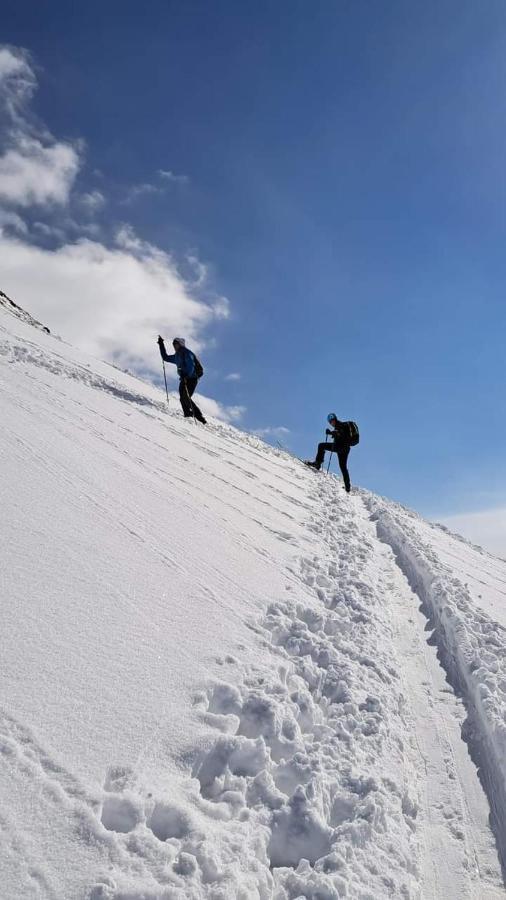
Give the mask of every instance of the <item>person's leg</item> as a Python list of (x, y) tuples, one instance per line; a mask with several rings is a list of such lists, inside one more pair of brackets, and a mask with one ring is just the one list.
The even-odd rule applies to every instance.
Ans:
[(335, 448), (334, 443), (327, 442), (323, 442), (318, 445), (318, 448), (316, 458), (314, 464), (314, 468), (320, 469), (323, 462), (326, 450), (333, 451)]
[(191, 407), (191, 414), (199, 421), (203, 424), (207, 424), (205, 419), (200, 409), (195, 402), (191, 399), (198, 383), (198, 379), (194, 378), (189, 378), (191, 379), (186, 379), (186, 383), (188, 396)]
[(187, 384), (185, 379), (180, 379), (179, 388), (179, 393), (181, 405), (185, 417), (189, 417), (193, 416), (192, 406), (192, 402), (189, 394)]
[(340, 469), (343, 476), (344, 485), (347, 492), (350, 492), (351, 485), (350, 482), (350, 478), (347, 466), (347, 461), (350, 450), (350, 446), (346, 446), (337, 449), (338, 460)]

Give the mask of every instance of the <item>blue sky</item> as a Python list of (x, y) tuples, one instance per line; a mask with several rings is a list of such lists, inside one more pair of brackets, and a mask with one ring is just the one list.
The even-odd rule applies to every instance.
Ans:
[[(143, 240), (173, 255), (184, 275), (189, 255), (205, 264), (207, 295), (229, 298), (230, 313), (209, 323), (204, 358), (207, 392), (227, 405), (245, 405), (244, 427), (290, 429), (281, 439), (301, 456), (312, 456), (330, 410), (359, 422), (363, 439), (350, 461), (355, 481), (434, 516), (506, 505), (505, 424), (504, 418), (506, 75), (506, 7), (502, 1), (362, 2), (167, 2), (28, 2), (3, 0), (2, 42), (28, 50), (39, 83), (31, 110), (58, 139), (79, 143), (82, 163), (75, 181), (83, 195), (96, 191), (107, 200), (95, 216), (103, 242), (118, 222), (126, 221)], [(226, 373), (240, 373), (240, 380), (226, 380)], [(54, 225), (59, 210), (46, 211)]]

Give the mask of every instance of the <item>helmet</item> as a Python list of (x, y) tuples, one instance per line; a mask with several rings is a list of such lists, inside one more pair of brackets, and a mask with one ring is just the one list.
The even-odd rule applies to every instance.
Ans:
[(327, 421), (330, 423), (335, 420), (336, 422), (337, 420), (337, 415), (334, 413), (329, 413), (327, 417)]

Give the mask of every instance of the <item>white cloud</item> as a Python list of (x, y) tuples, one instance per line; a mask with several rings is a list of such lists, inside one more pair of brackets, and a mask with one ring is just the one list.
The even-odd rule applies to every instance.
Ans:
[(139, 198), (145, 196), (165, 193), (163, 187), (146, 182), (131, 186), (128, 190), (123, 201), (124, 204), (128, 204), (132, 203)]
[(101, 225), (91, 222), (84, 224), (83, 222), (67, 217), (63, 221), (66, 230), (65, 233), (67, 236), (67, 232), (72, 232), (79, 237), (83, 237), (84, 236), (94, 238), (100, 238), (102, 231)]
[(225, 378), (226, 381), (237, 381), (241, 380), (241, 376), (240, 373), (234, 372), (233, 372), (226, 375)]
[(9, 47), (4, 46), (0, 48), (0, 83), (10, 78), (14, 75), (17, 76), (24, 71), (29, 77), (32, 73), (26, 61), (22, 52), (18, 50), (14, 53)]
[(157, 173), (160, 178), (166, 183), (162, 184), (156, 184), (149, 182), (143, 182), (132, 186), (127, 189), (126, 195), (122, 202), (125, 204), (130, 204), (145, 196), (162, 195), (167, 192), (169, 183), (176, 183), (183, 184), (189, 181), (188, 175), (178, 175), (166, 170), (160, 169)]
[(98, 224), (94, 223), (88, 223), (84, 224), (75, 220), (70, 217), (58, 218), (60, 225), (49, 224), (46, 222), (37, 221), (33, 223), (33, 230), (38, 233), (62, 244), (69, 240), (69, 232), (75, 237), (84, 237), (99, 238), (102, 230)]
[(36, 88), (36, 81), (35, 74), (30, 64), (28, 53), (20, 48), (13, 48), (6, 46), (0, 46), (0, 100), (3, 107), (12, 121), (16, 121), (23, 107), (28, 103)]
[(36, 87), (36, 79), (27, 54), (20, 50), (2, 47), (0, 51), (0, 104), (2, 111), (3, 138), (0, 159), (0, 198), (10, 206), (54, 205), (66, 204), (80, 165), (79, 153), (76, 147), (66, 142), (58, 142), (44, 129), (32, 122), (29, 115), (28, 104)]
[(195, 274), (193, 282), (195, 286), (202, 286), (207, 281), (208, 275), (208, 267), (198, 259), (195, 255), (190, 253), (186, 257), (187, 262)]
[(28, 228), (25, 222), (18, 214), (11, 211), (4, 210), (0, 208), (0, 229), (9, 228), (19, 233), (24, 234), (28, 234)]
[(99, 210), (105, 205), (106, 201), (105, 196), (98, 190), (97, 189), (81, 194), (79, 199), (81, 203), (89, 212), (93, 213)]
[(246, 406), (226, 406), (210, 398), (199, 395), (196, 399), (198, 404), (206, 415), (214, 416), (231, 423), (237, 423), (244, 415), (246, 411)]
[(213, 308), (216, 318), (223, 319), (229, 318), (230, 312), (230, 303), (226, 297), (219, 297), (213, 303)]
[(182, 174), (176, 174), (169, 170), (158, 169), (158, 175), (162, 178), (170, 182), (175, 183), (185, 184), (189, 182), (189, 176)]
[(39, 140), (18, 135), (15, 147), (6, 151), (0, 158), (0, 198), (12, 205), (24, 207), (49, 204), (67, 204), (70, 191), (79, 168), (79, 160), (75, 149), (66, 144), (58, 143), (45, 147)]
[[(214, 399), (201, 394), (199, 384), (199, 388), (195, 397), (196, 402), (206, 417), (211, 416), (231, 424), (236, 423), (243, 417), (247, 407), (241, 406), (227, 406)], [(180, 401), (178, 393), (170, 390), (169, 395), (171, 408), (179, 408)], [(163, 386), (162, 390), (165, 390)]]
[(438, 519), (439, 522), (451, 530), (463, 536), (486, 549), (491, 553), (506, 559), (506, 508), (493, 508), (475, 512), (458, 514)]
[[(213, 306), (192, 297), (170, 257), (159, 249), (138, 238), (131, 228), (124, 227), (118, 234), (116, 247), (110, 248), (99, 242), (85, 239), (50, 250), (32, 246), (24, 241), (7, 235), (0, 235), (0, 262), (3, 289), (37, 317), (47, 322), (49, 327), (92, 354), (113, 360), (120, 366), (159, 374), (160, 362), (156, 340), (158, 332), (170, 337), (177, 333), (186, 336), (189, 346), (202, 347), (203, 330), (218, 317)], [(172, 365), (167, 367), (168, 374), (175, 376)]]
[(65, 239), (65, 231), (57, 226), (50, 225), (44, 222), (36, 221), (33, 225), (33, 230), (46, 237), (48, 237), (63, 242)]
[(252, 433), (259, 437), (263, 438), (284, 439), (291, 433), (289, 429), (283, 426), (269, 426), (265, 428), (257, 429), (253, 430)]
[(163, 259), (166, 256), (163, 252), (153, 247), (139, 238), (132, 226), (125, 224), (118, 229), (116, 236), (116, 245), (133, 253), (141, 255), (148, 252), (160, 254)]

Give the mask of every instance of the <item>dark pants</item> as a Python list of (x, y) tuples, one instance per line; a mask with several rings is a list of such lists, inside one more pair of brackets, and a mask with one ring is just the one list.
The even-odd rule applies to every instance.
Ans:
[(203, 423), (206, 422), (201, 411), (191, 398), (196, 388), (198, 382), (198, 378), (181, 378), (179, 385), (179, 394), (181, 404), (185, 417), (189, 417), (193, 416), (199, 421)]
[(327, 443), (323, 442), (318, 445), (318, 450), (315, 462), (316, 465), (319, 469), (323, 463), (326, 450), (335, 452), (338, 458), (339, 465), (343, 478), (345, 488), (349, 493), (350, 487), (350, 478), (347, 466), (347, 462), (350, 449), (349, 445), (342, 445), (331, 442)]

